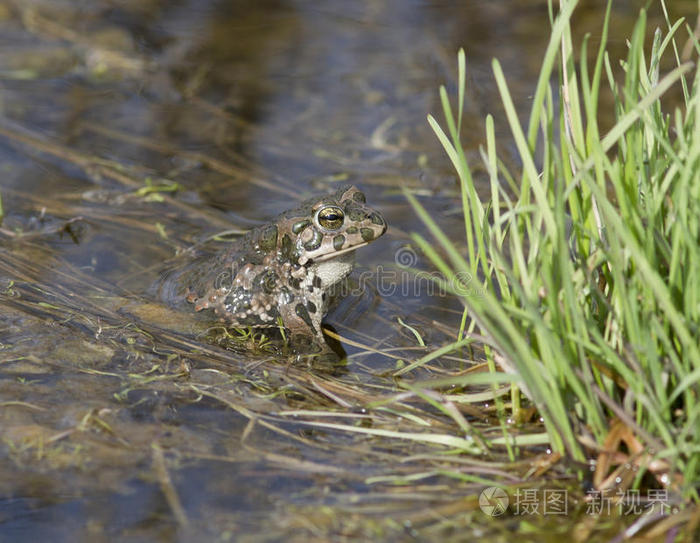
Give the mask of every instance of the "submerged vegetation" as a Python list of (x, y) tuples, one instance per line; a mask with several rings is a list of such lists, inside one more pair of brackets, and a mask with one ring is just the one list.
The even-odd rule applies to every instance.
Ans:
[[(513, 381), (512, 402), (501, 408), (501, 416), (520, 420), (519, 388), (542, 416), (551, 450), (578, 461), (595, 460), (594, 489), (613, 494), (631, 489), (666, 489), (678, 502), (698, 503), (700, 463), (700, 73), (692, 63), (680, 61), (679, 36), (687, 27), (681, 20), (655, 32), (650, 55), (645, 54), (646, 17), (643, 10), (628, 44), (629, 53), (619, 69), (606, 54), (610, 8), (609, 2), (600, 43), (593, 59), (588, 59), (589, 43), (586, 39), (577, 52), (572, 43), (570, 21), (577, 1), (566, 1), (552, 21), (552, 32), (525, 129), (521, 125), (498, 60), (493, 62), (494, 73), (520, 161), (518, 172), (499, 159), (493, 117), (486, 118), (486, 148), (481, 152), (492, 190), (484, 197), (479, 194), (460, 142), (461, 121), (465, 92), (465, 54), (460, 50), (457, 107), (456, 114), (443, 87), (441, 91), (446, 130), (432, 116), (428, 119), (460, 177), (466, 242), (450, 240), (412, 194), (406, 194), (437, 242), (437, 247), (418, 234), (413, 237), (462, 300), (468, 317), (460, 338), (477, 332), (484, 340), (493, 380)], [(606, 86), (614, 97), (615, 124), (605, 133), (599, 125), (601, 96)], [(484, 288), (480, 296), (460, 293), (459, 276), (478, 277)], [(667, 114), (660, 98), (674, 86), (682, 91), (680, 103)], [(474, 382), (473, 375), (434, 382), (432, 386), (467, 386)], [(676, 66), (662, 74), (661, 67), (669, 56)], [(506, 437), (516, 445), (519, 437)], [(464, 346), (463, 338), (453, 348)], [(502, 367), (508, 376), (494, 370)]]

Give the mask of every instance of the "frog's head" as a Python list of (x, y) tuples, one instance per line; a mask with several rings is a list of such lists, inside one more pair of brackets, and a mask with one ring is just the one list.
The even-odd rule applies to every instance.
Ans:
[(348, 262), (355, 250), (368, 244), (380, 237), (386, 230), (387, 226), (381, 214), (367, 206), (364, 194), (354, 186), (347, 186), (340, 189), (333, 194), (304, 202), (299, 208), (283, 213), (277, 221), (277, 249), (283, 257), (300, 265), (319, 265), (335, 260)]

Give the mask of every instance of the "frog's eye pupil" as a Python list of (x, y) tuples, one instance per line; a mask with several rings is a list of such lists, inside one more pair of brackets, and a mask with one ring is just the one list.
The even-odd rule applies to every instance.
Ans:
[(340, 208), (334, 207), (328, 207), (319, 211), (318, 216), (318, 222), (323, 228), (331, 230), (337, 230), (343, 225), (344, 219), (344, 213)]

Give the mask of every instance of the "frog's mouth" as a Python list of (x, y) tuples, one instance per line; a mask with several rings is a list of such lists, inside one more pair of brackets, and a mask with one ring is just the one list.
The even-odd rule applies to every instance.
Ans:
[(334, 259), (346, 254), (354, 252), (356, 250), (369, 244), (369, 242), (363, 242), (344, 249), (320, 256), (311, 260), (315, 263), (320, 263), (329, 260)]

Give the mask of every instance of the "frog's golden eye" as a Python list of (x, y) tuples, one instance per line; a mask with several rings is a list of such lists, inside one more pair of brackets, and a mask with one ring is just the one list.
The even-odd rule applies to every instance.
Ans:
[(344, 220), (344, 213), (341, 208), (334, 206), (330, 206), (323, 208), (319, 211), (317, 216), (320, 226), (328, 230), (337, 230), (342, 227)]

